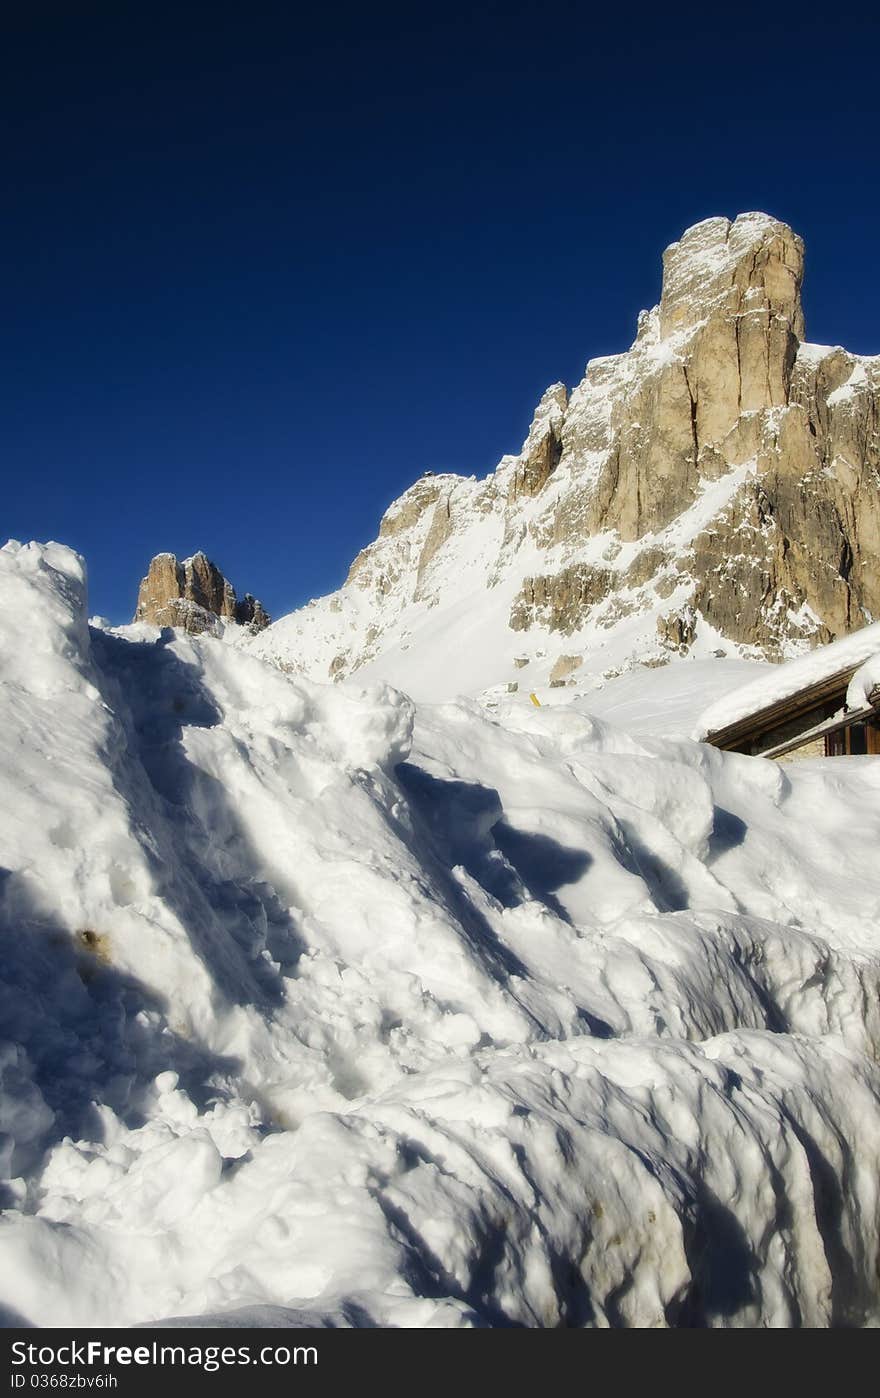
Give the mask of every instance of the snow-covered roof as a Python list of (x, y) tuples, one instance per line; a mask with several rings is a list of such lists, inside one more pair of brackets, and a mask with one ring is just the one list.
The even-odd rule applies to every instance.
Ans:
[(880, 623), (874, 623), (851, 634), (802, 656), (777, 666), (771, 671), (733, 691), (711, 705), (700, 715), (692, 735), (698, 741), (761, 712), (809, 687), (854, 670), (876, 655), (880, 654)]

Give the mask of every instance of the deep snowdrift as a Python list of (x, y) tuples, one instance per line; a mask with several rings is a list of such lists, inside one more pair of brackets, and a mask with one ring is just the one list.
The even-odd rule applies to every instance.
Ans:
[(6, 1177), (0, 1233), (0, 1296), (10, 1315), (40, 1325), (116, 1324), (246, 1311), (263, 1323), (430, 1325), (862, 1324), (878, 1320), (880, 764), (868, 758), (784, 769), (682, 740), (636, 737), (574, 709), (503, 706), (492, 716), (470, 702), (419, 709), (385, 686), (362, 692), (296, 680), (221, 641), (142, 628), (88, 629), (82, 563), (62, 546), (10, 545), (0, 552), (2, 699), (0, 1160)]

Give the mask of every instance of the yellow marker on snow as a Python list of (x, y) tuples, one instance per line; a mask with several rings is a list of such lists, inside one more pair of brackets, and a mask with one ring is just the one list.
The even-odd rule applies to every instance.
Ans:
[(531, 692), (529, 696), (532, 703), (537, 707), (541, 707), (540, 702), (535, 693)]

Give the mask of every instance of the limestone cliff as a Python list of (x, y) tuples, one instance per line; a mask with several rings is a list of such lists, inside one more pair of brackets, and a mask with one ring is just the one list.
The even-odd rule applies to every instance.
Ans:
[[(559, 657), (583, 656), (569, 682), (697, 649), (779, 657), (840, 635), (880, 616), (880, 359), (806, 343), (801, 297), (805, 248), (789, 227), (762, 213), (698, 223), (664, 253), (660, 305), (640, 315), (637, 336), (629, 352), (589, 362), (584, 378), (569, 396), (561, 383), (546, 391), (520, 454), (505, 458), (487, 479), (427, 475), (388, 509), (376, 541), (361, 552), (340, 592), (278, 622), (257, 643), (262, 650), (322, 675), (344, 676), (362, 668), (417, 690), (422, 673), (438, 669), (430, 648), (446, 646), (446, 670), (470, 691), (507, 681), (528, 661), (545, 681)], [(471, 667), (451, 654), (471, 647)]]
[(259, 602), (249, 594), (239, 601), (231, 584), (202, 551), (179, 562), (173, 554), (163, 553), (154, 557), (140, 586), (134, 620), (149, 622), (159, 626), (179, 627), (194, 634), (215, 630), (221, 620), (247, 626), (255, 633), (269, 625), (270, 619)]

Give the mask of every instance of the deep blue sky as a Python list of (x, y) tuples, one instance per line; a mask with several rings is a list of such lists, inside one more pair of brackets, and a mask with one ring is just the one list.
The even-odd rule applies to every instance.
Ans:
[(483, 474), (521, 442), (538, 395), (551, 380), (578, 381), (587, 358), (628, 347), (639, 309), (658, 299), (661, 249), (693, 221), (759, 207), (788, 221), (807, 239), (807, 335), (865, 352), (880, 351), (878, 21), (869, 5), (840, 4), (811, 19), (808, 6), (652, 6), (649, 14), (609, 4), (337, 5), (186, 3), (45, 4), (30, 0), (3, 18), (0, 100), (3, 107), (2, 536), (62, 539), (88, 556), (94, 611), (127, 620), (140, 576), (153, 552), (207, 550), (240, 591), (256, 592), (275, 616), (337, 585), (389, 502), (425, 468)]

